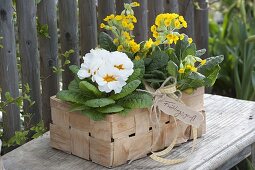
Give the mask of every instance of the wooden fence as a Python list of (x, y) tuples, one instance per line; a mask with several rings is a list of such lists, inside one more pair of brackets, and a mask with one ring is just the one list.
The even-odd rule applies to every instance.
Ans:
[[(6, 100), (4, 95), (7, 91), (14, 97), (19, 96), (19, 83), (24, 84), (28, 83), (31, 89), (30, 95), (32, 100), (35, 101), (35, 105), (29, 107), (27, 102), (24, 103), (23, 110), (33, 114), (32, 118), (31, 125), (36, 125), (42, 118), (47, 128), (51, 120), (50, 102), (49, 98), (57, 93), (59, 89), (59, 76), (53, 73), (53, 66), (58, 66), (58, 54), (73, 49), (75, 52), (70, 56), (71, 64), (79, 64), (79, 56), (83, 55), (96, 46), (97, 42), (98, 26), (105, 16), (116, 12), (119, 13), (123, 10), (123, 2), (132, 2), (129, 0), (59, 0), (57, 4), (54, 0), (42, 0), (37, 4), (37, 0), (16, 0), (16, 4), (12, 4), (12, 0), (0, 0), (0, 37), (4, 37), (0, 42), (3, 46), (0, 50), (0, 86), (2, 90), (1, 100)], [(199, 48), (207, 48), (208, 44), (208, 13), (206, 0), (136, 0), (142, 5), (134, 10), (138, 20), (134, 32), (137, 41), (145, 40), (150, 35), (150, 28), (157, 14), (164, 12), (174, 12), (182, 14), (186, 19), (188, 23), (188, 30), (182, 30), (196, 41)], [(4, 130), (4, 138), (9, 139), (16, 131), (20, 129), (20, 110), (16, 105), (12, 104), (5, 108), (7, 112), (3, 114)], [(66, 66), (62, 76), (63, 89), (67, 88), (68, 83), (72, 80), (72, 75)], [(48, 31), (49, 37), (40, 35), (37, 30), (38, 24), (48, 26)], [(20, 59), (21, 65), (21, 72), (18, 71), (17, 64), (17, 54)]]

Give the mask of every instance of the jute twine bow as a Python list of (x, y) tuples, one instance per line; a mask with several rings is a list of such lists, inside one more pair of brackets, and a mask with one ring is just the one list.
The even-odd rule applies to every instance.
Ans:
[[(167, 159), (160, 157), (166, 155), (170, 153), (170, 152), (176, 144), (177, 139), (178, 137), (178, 133), (179, 131), (176, 118), (173, 116), (174, 121), (176, 129), (175, 130), (174, 138), (171, 144), (165, 149), (159, 152), (153, 152), (152, 150), (155, 146), (160, 136), (160, 122), (161, 114), (162, 112), (158, 106), (158, 102), (160, 102), (162, 98), (166, 95), (171, 98), (179, 102), (183, 103), (181, 100), (181, 93), (180, 91), (176, 89), (176, 79), (173, 77), (168, 77), (163, 83), (160, 88), (156, 90), (156, 91), (147, 85), (145, 83), (145, 86), (147, 90), (138, 90), (140, 91), (144, 91), (149, 93), (153, 95), (154, 99), (153, 104), (150, 109), (150, 121), (152, 122), (153, 128), (153, 133), (156, 134), (154, 139), (154, 134), (153, 137), (153, 142), (150, 148), (152, 155), (149, 157), (156, 161), (164, 164), (169, 165), (175, 164), (183, 162), (187, 159), (187, 156), (176, 159)], [(198, 129), (193, 126), (192, 125), (193, 139), (193, 143), (191, 153), (194, 151), (197, 140), (197, 130)], [(138, 157), (144, 154), (143, 152), (129, 162), (130, 163)], [(169, 85), (165, 86), (169, 81)]]

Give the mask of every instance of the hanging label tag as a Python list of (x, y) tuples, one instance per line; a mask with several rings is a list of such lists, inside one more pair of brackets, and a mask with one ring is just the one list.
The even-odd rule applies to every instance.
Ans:
[(193, 110), (189, 107), (165, 95), (165, 96), (160, 99), (157, 103), (158, 108), (166, 114), (173, 116), (178, 119), (185, 123), (193, 126), (197, 128), (198, 128), (203, 121), (204, 120), (204, 116), (199, 112)]

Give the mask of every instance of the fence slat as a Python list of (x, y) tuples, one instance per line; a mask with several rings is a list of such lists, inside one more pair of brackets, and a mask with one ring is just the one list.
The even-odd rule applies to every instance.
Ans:
[(116, 14), (121, 14), (121, 13), (124, 9), (124, 3), (130, 3), (133, 1), (131, 0), (117, 0), (116, 3)]
[(179, 13), (178, 0), (164, 0), (164, 2), (165, 12), (170, 13)]
[(150, 0), (150, 3), (148, 3), (148, 22), (149, 36), (152, 37), (152, 32), (151, 34), (150, 27), (155, 23), (155, 19), (157, 15), (164, 12), (164, 1), (166, 0)]
[[(97, 21), (99, 26), (103, 21), (103, 19), (107, 16), (111, 14), (115, 14), (115, 0), (98, 0), (98, 16)], [(104, 30), (102, 30), (108, 33), (108, 34), (112, 35), (110, 31), (106, 31)], [(103, 29), (98, 28), (99, 31), (103, 31), (101, 30)]]
[(38, 5), (37, 7), (38, 21), (40, 25), (48, 25), (48, 33), (50, 38), (48, 38), (42, 35), (38, 35), (39, 40), (40, 58), (41, 77), (42, 91), (42, 118), (46, 127), (49, 128), (49, 124), (51, 120), (50, 97), (54, 95), (58, 92), (59, 88), (59, 83), (57, 74), (53, 73), (53, 66), (57, 66), (58, 62), (57, 56), (58, 54), (58, 42), (57, 27), (56, 6), (55, 1), (49, 0), (42, 0)]
[(138, 7), (134, 8), (134, 12), (136, 17), (137, 17), (137, 23), (134, 30), (135, 40), (138, 42), (145, 40), (148, 38), (148, 1), (146, 0), (137, 0), (138, 3), (140, 3), (140, 7)]
[(208, 15), (208, 2), (207, 4), (206, 0), (198, 0), (195, 2), (197, 2), (200, 9), (195, 8), (195, 40), (196, 44), (199, 49), (205, 48), (206, 50), (206, 54), (202, 56), (204, 57), (202, 58), (207, 58), (208, 56), (208, 40), (209, 32)]
[[(4, 96), (5, 92), (10, 92), (11, 96), (15, 97), (19, 97), (18, 84), (18, 75), (16, 57), (16, 49), (14, 29), (12, 18), (13, 14), (12, 1), (0, 0), (0, 37), (4, 37), (0, 42), (3, 46), (3, 48), (0, 48), (0, 86), (2, 89), (1, 100), (5, 100)], [(16, 131), (20, 129), (20, 114), (19, 109), (16, 105), (12, 104), (6, 107), (6, 112), (3, 116), (3, 138), (5, 141), (12, 137)]]
[[(71, 64), (74, 64), (79, 65), (78, 48), (78, 40), (77, 13), (77, 1), (75, 0), (59, 0), (59, 17), (60, 37), (61, 49), (61, 53), (63, 53), (71, 49), (75, 51), (70, 57)], [(71, 72), (68, 67), (70, 66), (65, 66), (64, 70), (65, 70), (62, 75), (63, 89), (67, 89), (68, 85), (74, 78), (73, 74)]]
[(97, 44), (97, 20), (96, 5), (96, 1), (94, 0), (89, 0), (83, 1), (85, 0), (79, 0), (79, 11), (80, 37), (81, 51), (81, 55), (83, 56), (91, 50), (89, 49), (95, 48)]
[(31, 113), (31, 120), (27, 119), (25, 123), (26, 123), (27, 128), (38, 123), (41, 119), (41, 103), (40, 80), (40, 72), (38, 50), (36, 22), (36, 8), (34, 0), (21, 0), (17, 1), (16, 0), (18, 29), (19, 45), (21, 61), (22, 70), (22, 74), (23, 92), (25, 89), (24, 84), (28, 84), (31, 90), (30, 92), (31, 100), (35, 102), (34, 106), (29, 107), (29, 101), (24, 101), (23, 107), (24, 113)]
[(180, 0), (178, 1), (179, 11), (182, 16), (183, 14), (183, 16), (187, 22), (188, 26), (188, 28), (184, 29), (183, 29), (180, 31), (186, 34), (190, 37), (194, 39), (195, 35), (194, 34), (194, 9), (193, 0)]

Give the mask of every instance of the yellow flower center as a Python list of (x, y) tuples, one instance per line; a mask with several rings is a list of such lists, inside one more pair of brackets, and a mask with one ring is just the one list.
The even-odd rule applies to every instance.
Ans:
[(115, 81), (117, 81), (117, 79), (112, 75), (110, 75), (106, 74), (103, 78), (103, 80), (107, 82), (107, 83)]
[(114, 67), (120, 70), (124, 70), (125, 69), (123, 64), (119, 64), (121, 65), (114, 65)]

